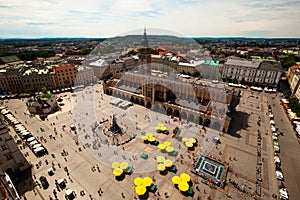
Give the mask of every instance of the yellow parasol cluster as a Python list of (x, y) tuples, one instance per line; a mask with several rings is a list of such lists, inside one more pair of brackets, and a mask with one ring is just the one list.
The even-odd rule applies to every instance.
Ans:
[(185, 173), (184, 173), (179, 176), (173, 176), (172, 178), (172, 182), (176, 185), (178, 185), (179, 190), (185, 192), (189, 189), (189, 185), (188, 183), (191, 179), (189, 175)]
[(148, 133), (144, 136), (142, 136), (142, 139), (145, 141), (153, 142), (157, 139), (153, 136), (153, 133)]
[(182, 138), (182, 142), (184, 142), (187, 147), (193, 147), (196, 142), (196, 139), (194, 138)]
[(161, 132), (159, 131), (164, 132), (167, 130), (166, 126), (162, 123), (158, 123), (156, 127), (155, 128), (156, 131)]
[(174, 148), (172, 147), (170, 142), (169, 141), (165, 141), (164, 143), (158, 145), (158, 148), (162, 150), (164, 150), (164, 149), (169, 153), (170, 153), (174, 151)]
[(136, 194), (140, 195), (144, 195), (146, 193), (147, 189), (146, 187), (147, 187), (151, 186), (152, 182), (153, 182), (151, 178), (150, 177), (146, 177), (142, 178), (140, 177), (138, 177), (134, 179), (134, 185), (137, 187), (135, 188)]
[(113, 164), (112, 162), (113, 174), (116, 176), (121, 176), (123, 174), (124, 170), (126, 170), (129, 166), (130, 165), (126, 162), (118, 163), (120, 162), (114, 162)]
[(165, 167), (170, 167), (174, 164), (173, 163), (171, 160), (164, 158), (166, 157), (161, 156), (157, 156), (157, 163), (158, 163), (157, 168), (159, 171), (163, 171), (167, 168)]

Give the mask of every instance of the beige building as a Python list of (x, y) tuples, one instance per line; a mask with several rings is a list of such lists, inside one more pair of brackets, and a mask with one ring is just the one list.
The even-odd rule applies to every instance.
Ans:
[(176, 74), (178, 75), (174, 76), (174, 70), (176, 73), (176, 66), (173, 65), (169, 66), (166, 64), (175, 63), (177, 62), (164, 62), (161, 60), (161, 56), (151, 55), (146, 51), (144, 55), (139, 55), (140, 59), (139, 64), (132, 72), (126, 72), (121, 70), (114, 76), (115, 80), (105, 80), (103, 85), (104, 93), (115, 96), (144, 106), (153, 110), (186, 120), (222, 131), (227, 132), (230, 124), (230, 118), (227, 114), (228, 109), (236, 99), (232, 93), (226, 90), (219, 84), (208, 85), (205, 81), (199, 80), (189, 76)]
[(44, 89), (48, 90), (52, 89), (51, 79), (50, 75), (50, 71), (47, 69), (43, 69), (31, 68), (26, 70), (25, 70), (23, 74), (22, 73), (23, 86), (23, 90), (26, 92), (35, 92), (40, 91)]
[(71, 65), (66, 65), (54, 66), (53, 68), (53, 72), (51, 72), (51, 76), (52, 84), (53, 89), (60, 89), (69, 88), (74, 86), (74, 82), (76, 78), (76, 76), (78, 72), (77, 68), (73, 65), (69, 64)]
[(300, 92), (299, 87), (300, 81), (299, 83), (300, 77), (300, 66), (293, 66), (289, 68), (287, 74), (287, 78), (290, 85), (290, 87), (292, 94), (293, 95), (297, 96), (298, 99), (300, 99), (299, 96), (300, 98)]

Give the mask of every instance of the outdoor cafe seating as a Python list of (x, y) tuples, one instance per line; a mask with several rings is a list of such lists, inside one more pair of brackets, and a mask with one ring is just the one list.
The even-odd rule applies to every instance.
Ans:
[(120, 178), (122, 176), (126, 173), (127, 174), (132, 174), (133, 171), (131, 167), (128, 166), (130, 165), (126, 162), (118, 163), (120, 162), (114, 162), (113, 164), (112, 162), (113, 174), (116, 178)]
[(172, 177), (172, 181), (177, 189), (178, 189), (184, 194), (186, 194), (192, 196), (194, 195), (194, 191), (192, 187), (190, 187), (191, 182), (191, 178), (190, 175), (186, 174), (187, 173), (183, 173), (179, 176), (174, 176)]
[(158, 187), (154, 184), (153, 183), (152, 179), (150, 177), (146, 177), (142, 178), (143, 177), (138, 177), (134, 179), (135, 190), (136, 194), (140, 196), (148, 194), (146, 193), (149, 192), (155, 192), (155, 191), (157, 188)]

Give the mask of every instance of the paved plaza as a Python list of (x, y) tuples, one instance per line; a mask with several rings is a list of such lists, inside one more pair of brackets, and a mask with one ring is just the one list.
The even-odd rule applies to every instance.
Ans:
[[(44, 121), (27, 113), (24, 99), (20, 100), (15, 99), (5, 100), (4, 105), (10, 109), (14, 115), (32, 134), (40, 139), (50, 154), (39, 158), (35, 157), (28, 147), (20, 149), (24, 154), (28, 153), (27, 159), (33, 166), (29, 174), (33, 174), (33, 181), (29, 178), (17, 186), (21, 192), (27, 192), (23, 195), (28, 199), (34, 200), (54, 198), (53, 189), (57, 192), (57, 199), (65, 199), (65, 191), (57, 191), (55, 184), (55, 180), (62, 178), (67, 181), (67, 187), (73, 190), (77, 195), (76, 199), (134, 199), (139, 197), (135, 194), (133, 180), (138, 176), (148, 176), (152, 178), (157, 186), (156, 192), (150, 192), (148, 199), (230, 199), (273, 199), (272, 194), (278, 194), (278, 182), (275, 177), (275, 170), (273, 158), (273, 148), (270, 134), (266, 135), (270, 128), (267, 105), (267, 101), (273, 101), (271, 95), (247, 90), (242, 90), (242, 97), (231, 127), (231, 134), (221, 134), (217, 131), (184, 121), (174, 120), (169, 116), (154, 112), (138, 105), (134, 105), (126, 109), (122, 109), (109, 103), (115, 98), (103, 94), (101, 83), (93, 86), (89, 86), (72, 93), (68, 92), (57, 95), (63, 98), (61, 110), (51, 115)], [(206, 184), (201, 177), (191, 172), (193, 164), (202, 155), (207, 155), (228, 164), (227, 183), (224, 189)], [(191, 196), (184, 196), (179, 190), (175, 188), (171, 180), (174, 175), (178, 175), (185, 172), (190, 175), (195, 194)], [(142, 136), (151, 131), (159, 142), (170, 141), (178, 155), (172, 156), (160, 150), (157, 146), (143, 143)], [(132, 175), (126, 174), (123, 180), (117, 180), (112, 173), (112, 162), (117, 162), (127, 161), (133, 169)], [(178, 171), (162, 174), (156, 169), (157, 165), (156, 157), (162, 155), (173, 161)], [(258, 129), (262, 134), (262, 140), (261, 151), (262, 163), (261, 167), (262, 181), (257, 181), (257, 151)], [(108, 130), (111, 125), (113, 115), (117, 118), (118, 125), (126, 132), (122, 135), (114, 135)], [(41, 175), (46, 176), (50, 184), (49, 189), (43, 189), (38, 186), (33, 188), (31, 181), (36, 182)], [(182, 137), (196, 137), (198, 146), (193, 150), (189, 150), (180, 139)], [(154, 132), (158, 123), (163, 123), (170, 132), (168, 135)], [(172, 131), (177, 125), (181, 132), (177, 137), (173, 137)], [(256, 195), (256, 184), (261, 185), (261, 196)], [(55, 168), (53, 177), (48, 175), (48, 171), (51, 167)], [(212, 139), (216, 136), (220, 137), (220, 144), (216, 144)], [(283, 166), (284, 173), (290, 178), (287, 167)], [(147, 159), (140, 158), (142, 153), (149, 154)], [(76, 126), (76, 131), (71, 131), (70, 126)], [(257, 123), (259, 116), (262, 124)], [(113, 145), (120, 142), (119, 146)], [(290, 185), (287, 181), (288, 190)], [(12, 134), (15, 131), (11, 128)], [(84, 194), (79, 193), (84, 190)]]

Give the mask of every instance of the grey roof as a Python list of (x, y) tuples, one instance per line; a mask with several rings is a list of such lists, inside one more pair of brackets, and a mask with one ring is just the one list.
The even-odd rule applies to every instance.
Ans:
[(275, 63), (265, 62), (261, 62), (259, 68), (259, 70), (263, 70), (274, 71), (283, 71), (281, 64), (279, 62)]
[(253, 68), (257, 69), (259, 67), (260, 63), (258, 62), (254, 62), (246, 60), (230, 59), (228, 59), (225, 63), (225, 65), (233, 65), (243, 67)]

